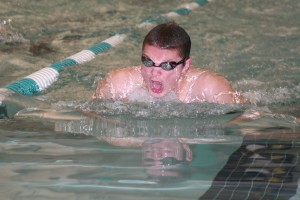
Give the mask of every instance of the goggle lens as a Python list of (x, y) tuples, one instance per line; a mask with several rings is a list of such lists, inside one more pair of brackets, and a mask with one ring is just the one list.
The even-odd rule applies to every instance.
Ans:
[(143, 57), (142, 55), (141, 60), (144, 66), (149, 67), (160, 67), (165, 70), (168, 71), (173, 70), (177, 66), (184, 63), (185, 61), (185, 59), (180, 60), (182, 61), (177, 62), (173, 61), (169, 62), (164, 62), (157, 66), (155, 64), (151, 59), (144, 56)]

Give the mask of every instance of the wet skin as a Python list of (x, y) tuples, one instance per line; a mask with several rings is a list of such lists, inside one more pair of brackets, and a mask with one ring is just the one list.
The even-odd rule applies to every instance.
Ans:
[(191, 66), (192, 60), (191, 58), (186, 59), (185, 64), (180, 64), (172, 70), (167, 71), (158, 66), (164, 62), (180, 62), (183, 58), (176, 49), (162, 49), (158, 47), (150, 45), (145, 45), (142, 54), (153, 61), (156, 67), (147, 67), (143, 65), (124, 68), (113, 70), (102, 80), (99, 83), (95, 93), (93, 94), (92, 99), (132, 100), (133, 96), (138, 97), (133, 101), (138, 101), (143, 92), (150, 97), (156, 99), (161, 99), (168, 96), (173, 95), (172, 100), (179, 101), (186, 103), (197, 102), (224, 103), (243, 103), (243, 99), (241, 95), (235, 91), (229, 82), (223, 77), (211, 71), (198, 68)]

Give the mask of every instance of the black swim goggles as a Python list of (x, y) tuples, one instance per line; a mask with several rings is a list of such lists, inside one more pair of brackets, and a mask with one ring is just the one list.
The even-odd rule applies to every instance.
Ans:
[(180, 60), (182, 61), (177, 62), (173, 61), (169, 62), (164, 62), (160, 64), (157, 66), (155, 64), (151, 59), (144, 56), (143, 57), (142, 55), (141, 60), (144, 66), (148, 67), (160, 67), (164, 70), (168, 71), (172, 70), (178, 66), (178, 65), (183, 64), (185, 63), (185, 59)]

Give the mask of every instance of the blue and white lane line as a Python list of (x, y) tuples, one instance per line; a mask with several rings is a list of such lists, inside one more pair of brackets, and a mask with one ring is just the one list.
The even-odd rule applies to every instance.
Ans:
[(141, 23), (136, 26), (139, 27), (139, 28), (147, 26), (151, 26), (155, 23), (159, 21), (161, 21), (165, 19), (170, 19), (186, 15), (190, 14), (192, 11), (193, 10), (201, 6), (203, 6), (207, 4), (208, 2), (212, 2), (214, 0), (197, 0), (195, 1), (190, 3), (184, 4), (167, 13), (154, 17), (150, 17), (146, 19)]
[[(95, 58), (97, 54), (103, 53), (122, 42), (125, 38), (127, 34), (117, 34), (99, 43), (94, 45), (88, 49), (79, 52), (61, 61), (54, 63), (49, 67), (46, 67), (38, 71), (4, 87), (13, 92), (18, 93), (29, 96), (39, 93), (47, 88), (55, 82), (58, 78), (61, 71), (66, 67), (74, 65), (82, 64), (91, 60)], [(1, 96), (1, 90), (0, 91)], [(1, 97), (0, 95), (0, 101)]]

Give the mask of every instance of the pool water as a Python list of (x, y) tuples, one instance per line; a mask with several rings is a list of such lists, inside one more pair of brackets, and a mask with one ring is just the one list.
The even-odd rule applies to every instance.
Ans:
[[(148, 18), (159, 18), (163, 14), (191, 1), (184, 0), (124, 1), (113, 0), (81, 1), (12, 1), (0, 3), (0, 88), (9, 84), (106, 39), (117, 33), (124, 32), (129, 33), (123, 42), (86, 63), (65, 68), (56, 82), (40, 94), (29, 96), (14, 94), (5, 98), (0, 106), (0, 194), (3, 199), (191, 199), (300, 199), (299, 161), (300, 133), (299, 125), (300, 111), (300, 86), (299, 82), (300, 48), (299, 14), (300, 4), (297, 0), (270, 1), (213, 0), (187, 14), (173, 19), (190, 33), (192, 41), (191, 57), (195, 66), (216, 71), (226, 77), (233, 85), (251, 103), (247, 105), (218, 105), (206, 103), (184, 104), (176, 102), (129, 102), (90, 101), (97, 84), (109, 70), (125, 66), (139, 65), (143, 38), (150, 28), (136, 26)], [(259, 113), (260, 117), (234, 124), (230, 122), (244, 113), (254, 115)], [(92, 111), (96, 114), (92, 116), (85, 114)]]

